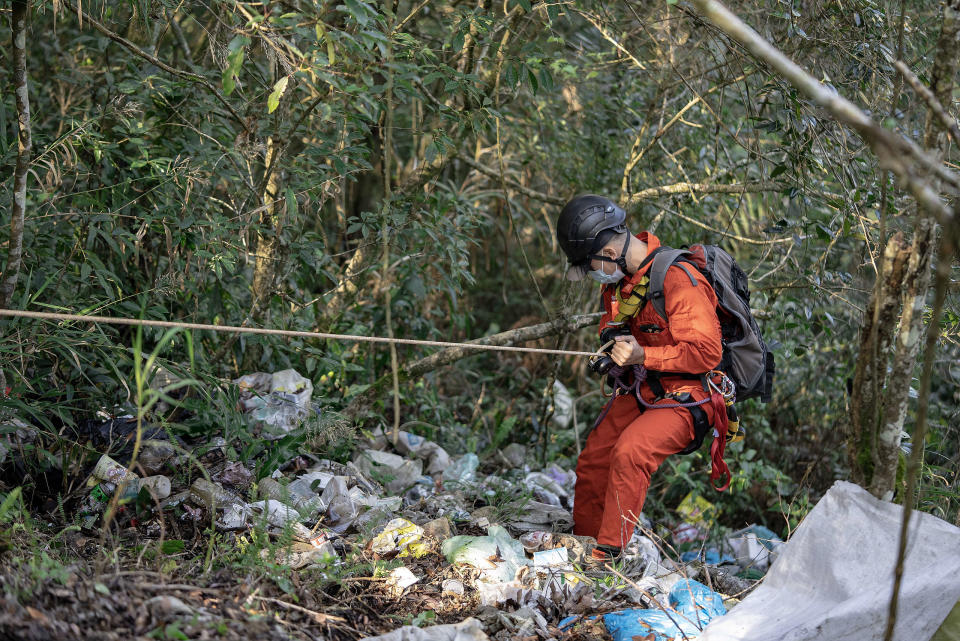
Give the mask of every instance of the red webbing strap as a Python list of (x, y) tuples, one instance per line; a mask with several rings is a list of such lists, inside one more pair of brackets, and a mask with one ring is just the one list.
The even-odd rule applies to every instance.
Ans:
[[(711, 453), (712, 467), (710, 477), (711, 485), (718, 491), (725, 491), (729, 487), (731, 480), (731, 473), (724, 459), (728, 422), (725, 399), (720, 393), (714, 392), (711, 396), (711, 403), (714, 409), (714, 438), (711, 447)], [(723, 481), (722, 485), (717, 486), (717, 481)]]

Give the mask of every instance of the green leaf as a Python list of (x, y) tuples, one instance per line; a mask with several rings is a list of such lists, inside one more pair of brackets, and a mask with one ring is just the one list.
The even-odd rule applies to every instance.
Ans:
[(239, 36), (234, 37), (228, 45), (228, 53), (232, 55), (234, 53), (239, 50), (241, 50), (249, 44), (250, 44), (250, 40), (246, 36)]
[(457, 52), (461, 51), (464, 45), (465, 38), (465, 34), (463, 30), (460, 30), (455, 33), (451, 42), (452, 51)]
[(549, 92), (553, 91), (555, 86), (553, 81), (552, 74), (544, 66), (539, 70), (538, 77), (541, 85), (545, 90)]
[(184, 634), (184, 632), (179, 629), (179, 622), (175, 620), (175, 622), (168, 624), (164, 627), (163, 636), (165, 639), (179, 641), (189, 641), (189, 637)]
[(225, 95), (229, 96), (234, 90), (236, 86), (235, 79), (235, 75), (230, 68), (224, 70), (222, 77), (222, 85)]
[(21, 494), (22, 490), (20, 486), (18, 486), (8, 493), (0, 505), (0, 521), (4, 521), (6, 514), (8, 513), (19, 498)]
[(527, 74), (527, 79), (531, 86), (533, 93), (536, 94), (539, 89), (539, 83), (536, 76), (533, 72), (529, 67), (525, 67)]
[(774, 168), (770, 175), (770, 178), (775, 178), (780, 175), (784, 173), (787, 169), (786, 164), (781, 164)]
[(517, 70), (515, 64), (507, 64), (504, 70), (504, 79), (509, 87), (513, 87), (516, 86), (518, 78), (517, 77)]
[(335, 64), (335, 51), (333, 42), (322, 23), (318, 22), (315, 26), (316, 37), (318, 42), (325, 42), (326, 44), (328, 64), (331, 65)]
[(228, 48), (230, 52), (227, 59), (227, 65), (222, 74), (222, 83), (226, 95), (230, 95), (235, 88), (236, 84), (236, 80), (241, 70), (244, 58), (244, 46), (249, 43), (249, 39), (238, 36), (232, 40)]
[(268, 113), (273, 113), (278, 107), (280, 99), (286, 88), (289, 81), (290, 76), (285, 76), (278, 81), (274, 86), (273, 90), (268, 97)]
[(363, 3), (356, 0), (345, 0), (345, 5), (349, 13), (360, 26), (363, 27), (368, 23), (368, 18), (366, 9)]
[(547, 3), (546, 8), (547, 12), (550, 22), (556, 21), (559, 17), (560, 13), (560, 9), (558, 4), (554, 3)]
[(161, 547), (161, 551), (163, 554), (170, 555), (181, 553), (185, 548), (185, 541), (174, 539), (163, 541)]

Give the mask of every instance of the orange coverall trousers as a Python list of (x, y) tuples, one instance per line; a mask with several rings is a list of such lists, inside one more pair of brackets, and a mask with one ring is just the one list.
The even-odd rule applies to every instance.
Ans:
[[(694, 438), (693, 417), (687, 408), (647, 409), (641, 414), (635, 397), (629, 394), (617, 397), (604, 419), (589, 435), (577, 465), (574, 507), (574, 534), (595, 537), (599, 544), (623, 548), (629, 542), (643, 506), (652, 475), (667, 457), (686, 448)], [(701, 406), (712, 425), (714, 413), (710, 402)], [(643, 385), (643, 398), (651, 402), (654, 398), (648, 386)], [(670, 405), (677, 402), (669, 398), (657, 403)]]

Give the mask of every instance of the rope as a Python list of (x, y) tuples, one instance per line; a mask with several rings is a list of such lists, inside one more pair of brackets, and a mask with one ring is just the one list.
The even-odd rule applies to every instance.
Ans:
[(449, 348), (458, 347), (480, 350), (548, 354), (566, 356), (596, 356), (595, 352), (480, 344), (480, 343), (436, 341), (341, 334), (277, 329), (165, 321), (129, 318), (28, 311), (22, 310), (0, 309), (0, 317), (4, 316), (57, 321), (73, 321), (120, 325), (215, 331), (219, 332), (253, 334), (309, 338), (331, 340), (399, 344)]
[(732, 478), (730, 470), (724, 459), (728, 426), (728, 418), (726, 410), (726, 403), (722, 395), (718, 391), (713, 391), (710, 398), (714, 409), (714, 437), (711, 447), (711, 465), (710, 482), (714, 489), (721, 492), (729, 488)]

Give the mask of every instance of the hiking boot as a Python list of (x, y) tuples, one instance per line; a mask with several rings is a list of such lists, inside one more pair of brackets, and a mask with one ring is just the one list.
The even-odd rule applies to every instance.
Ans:
[(584, 556), (584, 566), (589, 569), (596, 569), (601, 568), (609, 563), (616, 562), (622, 558), (622, 552), (621, 548), (605, 545), (598, 545), (588, 554)]
[(587, 536), (568, 534), (560, 534), (554, 533), (553, 540), (555, 545), (559, 545), (567, 548), (570, 562), (580, 564), (584, 562), (584, 557), (589, 556), (592, 550), (596, 547), (597, 543), (595, 538)]

